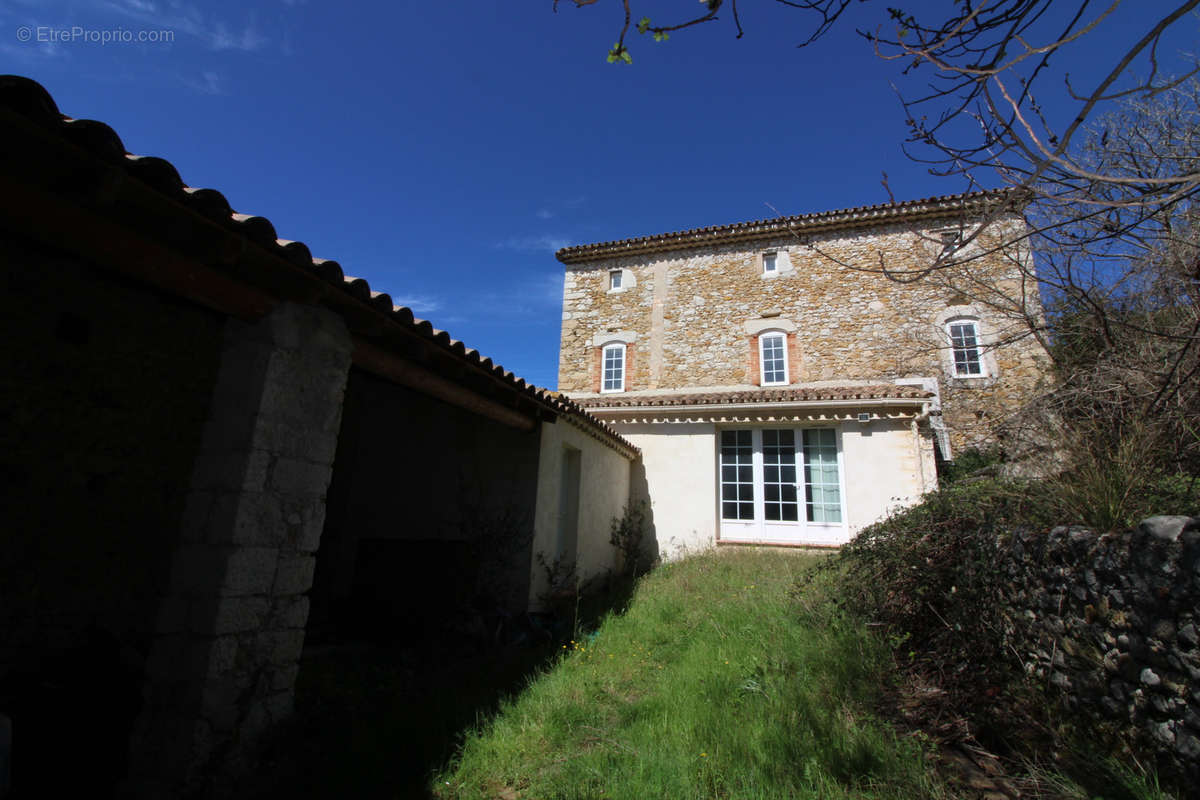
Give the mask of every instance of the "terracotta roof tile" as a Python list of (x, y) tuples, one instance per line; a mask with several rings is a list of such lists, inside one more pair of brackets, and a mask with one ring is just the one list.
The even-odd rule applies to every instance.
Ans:
[(878, 385), (831, 387), (795, 387), (771, 389), (762, 389), (644, 395), (615, 394), (577, 398), (576, 402), (587, 408), (639, 408), (766, 403), (796, 403), (826, 401), (857, 401), (906, 399), (921, 400), (932, 397), (932, 393), (915, 386), (882, 384)]
[(806, 214), (699, 228), (561, 248), (556, 254), (559, 261), (570, 264), (592, 260), (678, 249), (709, 247), (726, 243), (776, 238), (787, 233), (805, 233), (881, 225), (896, 221), (1002, 211), (1015, 211), (1023, 205), (1022, 196), (1009, 188), (939, 196), (930, 198), (857, 207)]
[(572, 400), (558, 393), (530, 384), (439, 330), (426, 321), (415, 319), (411, 309), (394, 305), (389, 294), (373, 290), (366, 279), (346, 276), (337, 261), (313, 257), (305, 243), (279, 238), (273, 224), (266, 217), (235, 212), (222, 193), (214, 189), (190, 187), (185, 184), (172, 164), (165, 159), (127, 153), (118, 135), (107, 124), (90, 120), (75, 120), (62, 115), (50, 94), (38, 82), (20, 76), (0, 75), (0, 108), (17, 114), (103, 160), (119, 164), (132, 176), (176, 202), (243, 235), (263, 248), (307, 271), (389, 318), (392, 322), (411, 330), (475, 368), (490, 375), (549, 410), (574, 417), (618, 449), (634, 455), (638, 449)]

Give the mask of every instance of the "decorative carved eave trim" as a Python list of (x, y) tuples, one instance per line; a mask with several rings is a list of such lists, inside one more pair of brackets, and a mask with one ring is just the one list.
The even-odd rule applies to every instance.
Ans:
[[(859, 407), (834, 406), (822, 404), (813, 404), (802, 407), (782, 405), (776, 406), (757, 404), (743, 406), (640, 408), (591, 409), (594, 416), (609, 424), (686, 424), (707, 423), (733, 425), (738, 424), (758, 424), (865, 423), (881, 421), (920, 421), (927, 415), (923, 404), (903, 403), (878, 404), (886, 407), (869, 410)], [(859, 420), (861, 412), (870, 415), (868, 420)]]
[[(604, 421), (610, 424), (684, 424), (707, 423), (732, 425), (739, 424), (799, 424), (857, 422), (857, 416), (852, 414), (815, 414), (775, 415), (647, 415), (643, 416), (625, 415), (618, 417), (605, 417)], [(906, 414), (894, 414), (874, 416), (872, 420), (917, 420), (921, 416), (918, 412)]]

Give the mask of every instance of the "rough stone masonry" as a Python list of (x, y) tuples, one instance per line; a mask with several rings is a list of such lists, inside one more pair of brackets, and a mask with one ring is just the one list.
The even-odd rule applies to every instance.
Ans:
[(1047, 534), (1018, 530), (1001, 552), (1002, 589), (997, 599), (1008, 619), (1010, 644), (1022, 655), (1027, 673), (1097, 731), (1156, 759), (1160, 772), (1183, 777), (1194, 785), (1200, 782), (1200, 517), (1171, 516), (1146, 519), (1136, 530), (1100, 535), (1082, 528), (1057, 527)]
[(271, 723), (289, 715), (308, 614), (308, 598), (322, 526), (353, 342), (341, 318), (329, 310), (285, 303), (255, 325), (228, 320), (221, 363), (185, 507), (181, 538), (147, 665), (148, 712), (137, 723), (132, 774), (149, 783), (153, 774), (163, 775), (163, 796), (178, 790), (177, 775), (188, 775), (193, 784), (217, 764), (227, 769)]
[[(1021, 241), (1025, 222), (1014, 214), (992, 224), (991, 231), (961, 250), (963, 265), (933, 272), (918, 281), (896, 281), (874, 268), (884, 265), (895, 275), (911, 275), (929, 266), (939, 254), (942, 229), (962, 224), (956, 217), (924, 218), (806, 234), (803, 238), (785, 232), (756, 241), (708, 242), (657, 252), (569, 260), (566, 270), (558, 388), (566, 393), (593, 392), (598, 380), (597, 343), (615, 331), (627, 342), (630, 371), (626, 390), (754, 385), (757, 360), (745, 330), (746, 323), (784, 321), (796, 328), (790, 340), (791, 384), (939, 376), (942, 408), (955, 449), (994, 442), (994, 426), (1030, 399), (1046, 371), (1046, 352), (1028, 332), (1027, 319), (1040, 316), (1037, 294), (1030, 281), (1030, 255), (1024, 245), (999, 246), (1002, 241)], [(954, 377), (943, 323), (949, 313), (979, 320), (991, 369), (985, 377)], [(760, 260), (765, 251), (777, 254), (779, 270), (765, 275)], [(617, 269), (627, 272), (620, 290), (611, 290), (608, 276)]]

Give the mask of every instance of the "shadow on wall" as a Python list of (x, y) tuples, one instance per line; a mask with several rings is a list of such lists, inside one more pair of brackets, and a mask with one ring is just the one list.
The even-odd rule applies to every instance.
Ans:
[(640, 458), (631, 465), (630, 482), (630, 504), (641, 503), (643, 511), (644, 536), (642, 542), (642, 555), (646, 564), (657, 564), (661, 556), (654, 516), (644, 464)]
[(237, 797), (423, 797), (427, 773), (450, 755), (461, 731), (494, 708), (500, 697), (517, 690), (557, 649), (551, 632), (526, 615), (539, 445), (539, 431), (506, 427), (352, 368), (347, 384), (322, 537), (318, 551), (305, 646), (298, 675), (295, 718), (272, 735), (255, 770), (236, 791)]
[(142, 683), (157, 611), (164, 595), (186, 493), (220, 353), (222, 320), (216, 315), (94, 271), (87, 265), (8, 238), (0, 246), (4, 289), (12, 294), (0, 321), (6, 348), (6, 385), (0, 415), (10, 424), (0, 425), (0, 506), (5, 509), (0, 537), (0, 714), (10, 720), (17, 760), (10, 774), (12, 797), (51, 796), (85, 784), (87, 797), (109, 797), (126, 774), (131, 732), (143, 702)]
[(442, 636), (462, 618), (523, 613), (527, 596), (539, 442), (538, 430), (524, 431), (500, 425), (352, 368), (346, 390), (342, 421), (313, 588), (309, 628), (310, 641), (366, 640), (388, 642)]
[[(606, 571), (587, 587), (588, 591), (536, 614), (505, 606), (516, 564), (529, 577), (532, 519), (518, 502), (537, 471), (525, 471), (522, 434), (492, 429), (480, 438), (470, 432), (472, 420), (462, 418), (460, 430), (443, 413), (440, 428), (412, 434), (412, 425), (422, 425), (418, 404), (417, 419), (397, 418), (373, 428), (366, 446), (351, 415), (340, 445), (348, 454), (337, 467), (329, 496), (329, 515), (318, 561), (309, 632), (298, 678), (295, 719), (272, 734), (254, 771), (235, 791), (238, 798), (429, 797), (428, 776), (452, 757), (463, 733), (493, 714), (502, 698), (516, 694), (560, 655), (569, 640), (580, 638), (608, 613), (622, 613), (632, 594), (637, 577)], [(452, 450), (461, 474), (447, 475), (442, 497), (416, 492), (405, 481), (408, 467), (394, 464), (382, 474), (375, 460), (398, 452), (387, 446), (392, 437), (407, 438), (459, 443)], [(659, 552), (645, 502), (642, 564), (651, 565)], [(634, 481), (634, 497), (646, 498), (646, 478), (640, 468)], [(403, 453), (419, 469), (422, 447), (413, 447)], [(365, 482), (355, 481), (356, 468), (375, 464)], [(514, 447), (502, 459), (494, 456), (503, 439)], [(528, 594), (528, 583), (516, 581), (516, 590)], [(440, 523), (413, 504), (440, 515)], [(488, 479), (476, 486), (471, 475)], [(373, 395), (367, 391), (350, 404)]]

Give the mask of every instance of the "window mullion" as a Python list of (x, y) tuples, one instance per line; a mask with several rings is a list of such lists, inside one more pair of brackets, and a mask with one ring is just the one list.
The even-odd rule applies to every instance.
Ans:
[(837, 463), (837, 470), (839, 494), (839, 502), (840, 522), (844, 525), (848, 524), (845, 474), (844, 467), (843, 439), (840, 430), (835, 430), (835, 443)]
[(765, 514), (764, 485), (764, 468), (762, 438), (762, 431), (759, 427), (752, 430), (752, 469), (754, 484), (754, 524), (761, 537), (764, 527)]
[(804, 429), (798, 427), (793, 429), (796, 443), (794, 455), (795, 463), (795, 472), (797, 495), (797, 521), (800, 528), (801, 537), (806, 535), (808, 524), (807, 501), (807, 488), (805, 478), (805, 464)]

